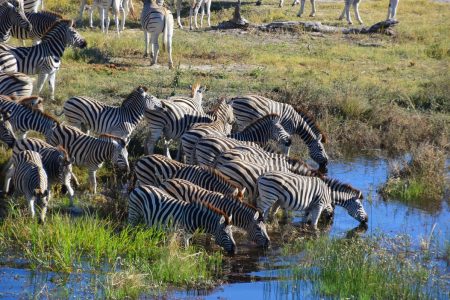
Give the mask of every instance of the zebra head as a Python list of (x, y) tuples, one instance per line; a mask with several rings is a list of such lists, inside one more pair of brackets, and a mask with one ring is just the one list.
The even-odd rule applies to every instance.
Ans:
[(13, 148), (16, 141), (16, 138), (12, 129), (12, 127), (9, 121), (10, 116), (11, 116), (9, 112), (5, 112), (0, 110), (0, 140), (6, 143), (9, 148)]
[(40, 216), (38, 221), (42, 224), (45, 222), (46, 210), (48, 203), (48, 199), (49, 193), (48, 189), (42, 190), (44, 189), (38, 188), (33, 191), (33, 196), (35, 197), (35, 201), (36, 205), (40, 208), (41, 211)]
[(270, 239), (268, 235), (266, 225), (264, 222), (264, 218), (263, 213), (257, 210), (254, 215), (252, 221), (250, 225), (247, 229), (247, 232), (252, 241), (253, 241), (260, 247), (268, 248), (266, 247), (268, 247), (270, 243)]
[(70, 25), (68, 28), (66, 36), (66, 43), (71, 46), (80, 48), (82, 49), (86, 47), (87, 45), (87, 43), (85, 39), (77, 32), (73, 26), (73, 21), (71, 21)]
[(74, 162), (74, 158), (69, 157), (69, 156), (66, 150), (60, 145), (57, 148), (60, 154), (58, 158), (58, 176), (59, 181), (62, 185), (62, 191), (63, 195), (67, 190), (66, 183), (70, 183), (70, 180), (72, 176), (73, 171), (72, 170), (72, 165)]
[(310, 156), (315, 162), (319, 164), (319, 171), (325, 175), (328, 171), (327, 167), (328, 161), (328, 157), (325, 151), (322, 141), (322, 135), (318, 134), (317, 138), (309, 143), (308, 146)]
[(363, 205), (359, 199), (353, 199), (351, 200), (346, 202), (344, 206), (347, 210), (350, 216), (351, 216), (357, 220), (361, 223), (366, 224), (368, 221), (368, 216), (364, 209)]
[(117, 166), (120, 170), (126, 170), (128, 174), (130, 169), (128, 159), (128, 152), (126, 146), (127, 146), (125, 141), (119, 138), (116, 138), (112, 140), (114, 147), (114, 148), (112, 160), (113, 164)]
[(232, 233), (232, 227), (231, 223), (232, 215), (228, 216), (222, 215), (216, 227), (215, 233), (214, 234), (216, 243), (220, 246), (224, 248), (225, 252), (226, 250), (228, 254), (235, 254), (236, 252), (236, 246)]
[(8, 11), (8, 12), (7, 16), (11, 24), (19, 27), (24, 29), (28, 31), (32, 31), (32, 25), (26, 16), (23, 9), (23, 6), (21, 6), (19, 1), (15, 0), (16, 1), (10, 0), (0, 4), (1, 6), (5, 6)]

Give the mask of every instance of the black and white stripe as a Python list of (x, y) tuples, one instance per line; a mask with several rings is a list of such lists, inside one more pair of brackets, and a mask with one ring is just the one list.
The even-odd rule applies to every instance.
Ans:
[(8, 194), (11, 180), (12, 181), (15, 191), (24, 194), (25, 198), (28, 200), (32, 217), (35, 218), (35, 211), (34, 204), (41, 206), (40, 221), (44, 223), (48, 202), (48, 193), (47, 176), (42, 164), (41, 158), (38, 152), (27, 150), (14, 155), (12, 159), (12, 167), (8, 171), (6, 177), (4, 192)]
[(121, 138), (128, 142), (133, 131), (143, 118), (145, 109), (152, 109), (155, 105), (154, 101), (155, 97), (151, 96), (146, 93), (147, 89), (143, 87), (138, 87), (122, 102), (121, 106), (111, 106), (103, 103), (92, 98), (79, 96), (69, 98), (64, 104), (63, 112), (68, 123), (81, 129), (89, 134), (90, 130), (97, 134), (110, 134)]
[[(17, 26), (21, 28), (26, 31), (32, 31), (32, 26), (26, 15), (22, 12), (20, 8), (15, 6), (7, 1), (3, 1), (3, 3), (0, 3), (0, 43), (7, 42), (11, 36), (11, 30), (13, 26)], [(0, 65), (0, 72), (2, 69)]]
[(231, 220), (232, 216), (227, 216), (221, 211), (207, 204), (195, 202), (190, 203), (175, 199), (156, 187), (148, 186), (136, 187), (130, 194), (128, 204), (128, 222), (132, 225), (136, 225), (142, 221), (148, 226), (153, 226), (166, 227), (170, 225), (175, 226), (180, 226), (188, 234), (193, 234), (196, 230), (200, 229), (206, 233), (213, 235), (217, 244), (230, 254), (236, 253), (236, 246), (232, 235)]
[(44, 9), (44, 0), (23, 0), (23, 7), (25, 12), (38, 12), (40, 5), (42, 10)]
[(233, 111), (231, 106), (226, 103), (223, 99), (212, 113), (212, 118), (215, 120), (211, 123), (195, 124), (186, 132), (181, 136), (181, 146), (183, 153), (185, 156), (185, 162), (189, 164), (196, 164), (195, 150), (195, 146), (200, 139), (205, 136), (210, 135), (216, 135), (223, 136), (230, 133), (232, 125), (235, 121)]
[(33, 84), (31, 78), (26, 75), (22, 73), (17, 72), (9, 73), (0, 72), (0, 95), (23, 97), (30, 96), (32, 93), (33, 88)]
[(306, 211), (309, 219), (315, 228), (317, 228), (317, 223), (322, 211), (326, 208), (336, 205), (344, 207), (351, 216), (362, 223), (367, 223), (368, 217), (360, 201), (363, 195), (358, 191), (345, 184), (343, 184), (336, 180), (326, 178), (323, 180), (318, 177), (308, 177), (286, 172), (274, 171), (276, 172), (267, 172), (258, 178), (257, 184), (259, 195), (257, 206), (266, 214), (269, 208), (276, 203), (284, 209)]
[(172, 13), (164, 7), (158, 5), (150, 0), (144, 0), (144, 6), (141, 15), (141, 25), (144, 32), (145, 44), (145, 55), (148, 55), (149, 34), (151, 34), (151, 42), (152, 46), (151, 57), (151, 65), (157, 64), (157, 60), (159, 52), (159, 45), (158, 40), (159, 34), (163, 33), (163, 52), (167, 46), (167, 48), (169, 59), (169, 68), (173, 68), (172, 51), (172, 40), (174, 24)]
[(266, 226), (263, 221), (263, 214), (254, 207), (239, 200), (222, 194), (217, 192), (212, 192), (202, 188), (188, 181), (180, 179), (170, 179), (163, 182), (160, 187), (162, 189), (176, 199), (189, 202), (206, 202), (223, 211), (228, 215), (233, 215), (233, 225), (245, 229), (249, 237), (249, 238), (259, 246), (266, 247), (270, 244), (270, 239), (267, 233)]
[(299, 136), (307, 146), (309, 150), (310, 157), (319, 164), (321, 171), (325, 173), (328, 161), (328, 157), (324, 149), (323, 144), (325, 141), (325, 136), (318, 127), (312, 117), (307, 113), (300, 109), (295, 109), (289, 104), (277, 102), (261, 96), (255, 95), (248, 95), (231, 99), (230, 103), (233, 107), (236, 118), (236, 122), (240, 129), (252, 122), (268, 114), (276, 114), (280, 115), (280, 122), (287, 132), (293, 135), (295, 134)]
[(16, 25), (12, 27), (11, 32), (11, 36), (23, 40), (32, 39), (35, 45), (36, 44), (54, 24), (58, 20), (62, 19), (62, 16), (52, 12), (45, 11), (36, 13), (32, 12), (26, 12), (25, 14), (32, 25), (32, 30), (30, 31), (20, 27)]
[(46, 80), (49, 80), (51, 95), (51, 99), (54, 99), (55, 83), (56, 73), (60, 67), (61, 61), (65, 48), (69, 45), (76, 47), (83, 48), (87, 46), (86, 42), (72, 26), (72, 21), (66, 20), (58, 20), (42, 39), (40, 44), (30, 47), (16, 47), (0, 45), (0, 67), (5, 72), (21, 72), (27, 74), (38, 74), (37, 91), (40, 93)]
[(74, 164), (78, 166), (82, 166), (88, 168), (89, 174), (90, 187), (93, 193), (96, 193), (97, 188), (96, 175), (96, 171), (102, 166), (105, 161), (110, 161), (121, 170), (129, 171), (128, 154), (125, 143), (126, 142), (118, 138), (107, 136), (104, 138), (97, 138), (86, 135), (78, 129), (74, 127), (66, 125), (57, 125), (54, 129), (52, 135), (48, 141), (51, 145), (56, 146), (61, 145), (68, 153)]
[(173, 178), (177, 178), (186, 180), (203, 188), (208, 190), (217, 192), (234, 197), (242, 197), (242, 192), (238, 188), (212, 169), (203, 168), (199, 166), (189, 165), (178, 162), (161, 155), (148, 155), (140, 158), (136, 163), (134, 169), (134, 176), (137, 184), (142, 185), (150, 185), (159, 186), (165, 180)]
[(10, 112), (5, 112), (0, 109), (0, 141), (4, 142), (8, 147), (8, 148), (12, 148), (14, 146), (16, 139), (11, 125), (9, 121), (10, 116)]

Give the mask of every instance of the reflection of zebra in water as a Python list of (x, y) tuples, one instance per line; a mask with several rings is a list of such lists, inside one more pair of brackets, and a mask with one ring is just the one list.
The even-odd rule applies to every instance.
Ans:
[[(46, 143), (39, 139), (31, 138), (25, 139), (17, 140), (13, 149), (13, 153), (17, 154), (22, 151), (29, 150), (38, 152), (42, 161), (44, 169), (47, 175), (49, 189), (53, 184), (60, 183), (63, 187), (63, 193), (66, 189), (69, 194), (70, 205), (73, 206), (74, 191), (70, 182), (72, 178), (77, 182), (72, 172), (72, 165), (73, 159), (70, 158), (64, 148), (60, 146), (54, 147)], [(50, 189), (48, 197), (50, 198)]]
[(118, 167), (119, 170), (129, 171), (128, 154), (125, 142), (119, 138), (106, 135), (102, 138), (97, 138), (86, 135), (78, 129), (74, 127), (66, 125), (58, 125), (53, 129), (53, 133), (48, 142), (54, 146), (61, 145), (69, 154), (75, 165), (87, 167), (89, 171), (90, 190), (95, 194), (97, 189), (96, 172), (103, 164), (106, 161), (112, 161), (113, 165)]
[(248, 95), (231, 99), (230, 103), (233, 107), (237, 125), (240, 129), (257, 119), (269, 114), (276, 114), (280, 115), (280, 122), (287, 132), (293, 135), (295, 134), (299, 136), (307, 146), (309, 150), (310, 157), (319, 164), (321, 171), (325, 173), (328, 161), (328, 157), (324, 149), (323, 144), (325, 141), (325, 137), (311, 116), (301, 109), (295, 108), (288, 104), (277, 102), (261, 96), (253, 95)]
[(48, 202), (47, 198), (48, 194), (47, 178), (39, 153), (27, 150), (28, 151), (23, 151), (13, 156), (12, 163), (12, 167), (8, 172), (5, 183), (4, 192), (9, 193), (10, 182), (12, 181), (15, 190), (20, 193), (24, 194), (29, 203), (31, 214), (34, 219), (35, 215), (35, 201), (38, 206), (42, 206), (39, 221), (44, 223)]
[(29, 96), (32, 94), (33, 84), (31, 78), (26, 75), (22, 73), (15, 72), (11, 73), (4, 73), (0, 72), (0, 95), (23, 97)]
[(150, 185), (159, 186), (165, 179), (177, 178), (189, 181), (205, 189), (221, 193), (227, 195), (241, 197), (243, 193), (238, 188), (212, 169), (208, 169), (197, 166), (184, 164), (167, 158), (167, 157), (160, 155), (151, 155), (142, 157), (136, 162), (134, 170), (134, 175), (137, 185)]
[(72, 21), (66, 20), (58, 20), (42, 39), (40, 44), (30, 47), (15, 47), (4, 45), (0, 45), (0, 67), (5, 72), (21, 72), (27, 74), (39, 74), (38, 78), (37, 89), (38, 93), (40, 93), (48, 77), (51, 93), (51, 99), (54, 99), (56, 73), (59, 69), (61, 61), (65, 48), (69, 45), (81, 48), (86, 47), (87, 43), (72, 26)]
[(144, 115), (144, 110), (153, 108), (155, 104), (154, 97), (150, 96), (146, 93), (147, 89), (143, 87), (138, 87), (131, 92), (126, 99), (122, 102), (121, 106), (110, 106), (91, 98), (78, 96), (69, 98), (64, 104), (64, 114), (69, 124), (80, 128), (88, 134), (90, 129), (97, 134), (110, 134), (121, 138), (128, 141), (133, 131), (142, 119)]
[(323, 179), (316, 177), (307, 177), (287, 172), (274, 171), (276, 172), (267, 172), (258, 178), (257, 184), (259, 193), (259, 198), (257, 202), (257, 207), (261, 209), (267, 215), (268, 210), (272, 205), (279, 206), (286, 209), (305, 211), (308, 213), (307, 220), (312, 222), (312, 225), (316, 228), (321, 213), (324, 209), (328, 210), (335, 205), (339, 205), (346, 209), (351, 216), (362, 223), (367, 223), (368, 217), (361, 203), (362, 195), (360, 191), (356, 190), (348, 185), (332, 179)]
[(270, 240), (266, 230), (266, 226), (263, 221), (263, 215), (256, 208), (237, 199), (216, 192), (212, 192), (202, 188), (188, 181), (180, 179), (170, 179), (163, 182), (160, 187), (176, 199), (189, 202), (202, 202), (204, 201), (223, 211), (228, 215), (233, 215), (233, 225), (242, 228), (247, 231), (249, 238), (259, 246), (266, 247), (269, 245)]
[[(7, 1), (3, 1), (3, 3), (0, 3), (0, 43), (7, 42), (10, 38), (11, 34), (11, 30), (13, 26), (17, 26), (24, 29), (24, 30), (28, 31), (32, 30), (32, 26), (24, 13), (17, 7)], [(0, 71), (2, 71), (2, 67), (0, 65)]]
[(172, 40), (174, 24), (172, 13), (167, 9), (154, 3), (149, 0), (144, 0), (144, 6), (141, 15), (141, 25), (144, 31), (145, 43), (145, 56), (148, 55), (149, 34), (151, 34), (151, 42), (152, 46), (151, 55), (151, 65), (156, 65), (159, 52), (158, 36), (161, 32), (163, 35), (163, 52), (167, 46), (167, 50), (169, 59), (169, 68), (173, 68), (172, 51)]
[(161, 226), (165, 227), (170, 225), (181, 226), (189, 236), (199, 229), (214, 236), (216, 243), (224, 248), (228, 253), (233, 254), (236, 250), (235, 242), (232, 235), (231, 224), (231, 215), (227, 216), (221, 211), (210, 205), (196, 202), (190, 203), (174, 199), (163, 191), (157, 188), (150, 186), (142, 186), (134, 189), (129, 195), (128, 214), (128, 222), (132, 225), (137, 225), (142, 219), (147, 226)]

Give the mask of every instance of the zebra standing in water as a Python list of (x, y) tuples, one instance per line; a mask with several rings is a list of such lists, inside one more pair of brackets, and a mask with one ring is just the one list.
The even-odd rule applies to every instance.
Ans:
[(145, 109), (153, 109), (158, 100), (154, 97), (147, 94), (147, 88), (143, 87), (138, 87), (131, 92), (126, 99), (122, 102), (121, 106), (110, 106), (88, 97), (77, 96), (69, 98), (64, 104), (63, 111), (67, 121), (69, 124), (79, 128), (88, 134), (90, 130), (98, 134), (108, 134), (116, 136), (123, 139), (128, 142), (133, 131), (143, 118)]
[(34, 208), (35, 201), (38, 206), (42, 205), (39, 222), (44, 222), (47, 209), (48, 201), (47, 199), (48, 195), (47, 176), (43, 167), (39, 153), (27, 150), (14, 155), (13, 160), (13, 168), (10, 169), (11, 175), (8, 180), (5, 181), (5, 186), (4, 193), (8, 193), (11, 180), (17, 192), (24, 194), (29, 203), (32, 218), (35, 218), (35, 206)]
[[(27, 131), (32, 130), (36, 131), (44, 135), (48, 141), (53, 132), (53, 128), (60, 122), (55, 118), (34, 108), (34, 104), (32, 102), (30, 107), (25, 106), (15, 102), (8, 98), (0, 95), (0, 109), (6, 112), (9, 112), (11, 116), (10, 118), (10, 122), (14, 131), (22, 133), (20, 138), (25, 138)], [(37, 106), (40, 103), (36, 103)]]
[(32, 93), (33, 85), (31, 78), (24, 74), (19, 72), (7, 73), (0, 72), (0, 95), (14, 96), (19, 97), (24, 97), (31, 96)]
[(63, 191), (66, 190), (69, 194), (70, 206), (73, 206), (74, 192), (70, 180), (73, 178), (77, 185), (77, 180), (72, 171), (72, 165), (73, 159), (71, 159), (65, 149), (62, 146), (54, 147), (46, 143), (39, 139), (33, 138), (29, 138), (25, 139), (17, 140), (14, 146), (13, 153), (16, 155), (21, 152), (27, 150), (38, 152), (42, 161), (44, 169), (47, 175), (49, 191), (48, 196), (50, 200), (50, 187), (54, 184), (59, 183), (63, 186)]
[(85, 40), (72, 26), (72, 21), (68, 20), (58, 20), (42, 39), (40, 44), (30, 47), (16, 47), (0, 45), (0, 67), (5, 72), (21, 72), (27, 74), (39, 74), (37, 86), (38, 93), (40, 93), (47, 78), (49, 79), (52, 101), (54, 97), (56, 73), (59, 70), (61, 61), (65, 48), (70, 45), (81, 48), (85, 48), (87, 44)]
[(90, 188), (95, 195), (97, 189), (96, 172), (103, 164), (106, 161), (110, 160), (120, 170), (125, 170), (129, 172), (128, 154), (125, 142), (119, 138), (106, 135), (104, 138), (97, 138), (86, 135), (78, 129), (74, 127), (66, 125), (58, 125), (53, 129), (53, 133), (48, 142), (54, 146), (61, 145), (68, 152), (70, 157), (74, 159), (73, 163), (76, 165), (88, 168), (89, 175)]
[(16, 25), (12, 27), (11, 32), (11, 36), (22, 40), (32, 39), (34, 45), (38, 43), (48, 30), (54, 25), (56, 21), (62, 19), (62, 16), (52, 12), (43, 11), (37, 13), (29, 12), (25, 13), (28, 19), (32, 25), (32, 30), (28, 31)]
[(174, 199), (161, 190), (151, 186), (142, 186), (133, 190), (129, 195), (128, 208), (128, 222), (132, 225), (137, 225), (142, 219), (147, 226), (159, 226), (166, 227), (172, 224), (175, 226), (181, 226), (189, 236), (199, 229), (214, 236), (217, 244), (230, 254), (236, 253), (236, 246), (233, 238), (231, 224), (232, 215), (228, 216), (221, 211), (211, 205), (195, 202), (190, 203)]
[(0, 141), (2, 141), (10, 148), (14, 147), (14, 146), (16, 139), (10, 123), (9, 122), (10, 114), (6, 112), (5, 112), (0, 109)]
[(151, 65), (156, 65), (159, 52), (158, 36), (161, 32), (163, 35), (163, 52), (167, 46), (167, 50), (169, 59), (169, 68), (173, 69), (172, 50), (172, 40), (174, 24), (172, 13), (164, 7), (151, 2), (151, 0), (144, 0), (144, 6), (141, 15), (141, 25), (144, 31), (145, 45), (145, 51), (144, 56), (148, 57), (148, 52), (149, 34), (151, 34), (151, 42), (152, 46), (151, 57)]
[(287, 172), (274, 171), (276, 172), (267, 172), (258, 178), (257, 184), (259, 193), (259, 198), (257, 202), (257, 207), (261, 209), (266, 215), (270, 207), (275, 204), (280, 206), (286, 209), (307, 211), (307, 220), (310, 220), (314, 228), (317, 229), (317, 224), (322, 211), (327, 208), (337, 205), (341, 206), (347, 210), (350, 216), (362, 223), (367, 223), (368, 217), (361, 203), (362, 194), (358, 191), (345, 184), (340, 183), (336, 180), (328, 179), (323, 180), (317, 177), (309, 177), (301, 176)]
[(217, 192), (234, 197), (242, 198), (243, 192), (238, 189), (237, 186), (232, 184), (217, 172), (212, 169), (208, 169), (197, 166), (184, 164), (167, 158), (167, 157), (160, 155), (148, 155), (140, 158), (136, 163), (134, 169), (134, 177), (136, 185), (149, 185), (160, 186), (163, 181), (167, 179), (176, 178), (186, 180), (205, 189)]
[(235, 121), (232, 107), (223, 99), (212, 113), (212, 118), (215, 120), (211, 123), (195, 124), (186, 132), (181, 136), (181, 147), (183, 152), (185, 156), (185, 162), (188, 164), (196, 164), (195, 151), (195, 146), (200, 139), (205, 136), (213, 134), (216, 135), (221, 135), (230, 134), (232, 125)]
[(301, 109), (295, 109), (289, 104), (277, 102), (261, 96), (255, 95), (248, 95), (231, 99), (230, 103), (233, 107), (236, 118), (236, 122), (239, 128), (242, 128), (255, 120), (269, 114), (276, 114), (280, 115), (280, 123), (289, 134), (295, 134), (299, 136), (307, 146), (309, 150), (310, 157), (319, 164), (319, 168), (322, 173), (326, 173), (326, 168), (328, 161), (328, 157), (325, 151), (322, 143), (326, 142), (325, 136), (315, 122), (313, 118)]
[(247, 233), (251, 240), (261, 247), (269, 247), (270, 239), (267, 233), (266, 226), (263, 221), (263, 214), (254, 207), (239, 200), (216, 192), (212, 192), (195, 185), (188, 181), (180, 179), (170, 179), (163, 182), (160, 188), (176, 199), (189, 202), (202, 202), (204, 201), (223, 211), (228, 215), (233, 215), (233, 224), (238, 227), (242, 228), (247, 231)]
[[(13, 26), (17, 26), (24, 29), (26, 31), (32, 31), (32, 26), (30, 22), (24, 13), (17, 7), (7, 1), (2, 2), (4, 3), (0, 3), (0, 43), (7, 42), (10, 38), (11, 34), (11, 30)], [(1, 65), (0, 67), (0, 71), (2, 71)]]

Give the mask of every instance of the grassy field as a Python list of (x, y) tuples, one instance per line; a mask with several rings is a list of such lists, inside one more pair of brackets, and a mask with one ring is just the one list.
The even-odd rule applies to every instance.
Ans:
[[(207, 106), (220, 97), (230, 97), (247, 93), (256, 93), (304, 107), (312, 112), (328, 137), (327, 151), (333, 159), (348, 155), (365, 155), (367, 150), (380, 149), (385, 155), (396, 155), (411, 151), (422, 143), (435, 147), (443, 157), (449, 153), (450, 115), (450, 10), (448, 4), (422, 0), (403, 0), (399, 3), (397, 34), (393, 37), (378, 35), (321, 35), (302, 32), (291, 33), (283, 32), (270, 33), (257, 31), (175, 30), (173, 45), (174, 70), (167, 69), (167, 54), (161, 51), (158, 66), (150, 67), (150, 59), (144, 59), (143, 35), (138, 21), (130, 19), (127, 29), (118, 39), (112, 27), (107, 37), (97, 28), (78, 27), (79, 32), (88, 40), (88, 48), (83, 50), (68, 49), (63, 57), (61, 70), (57, 74), (56, 98), (54, 102), (46, 101), (46, 111), (61, 110), (62, 103), (70, 96), (86, 95), (111, 104), (119, 104), (136, 86), (145, 85), (153, 95), (164, 98), (174, 94), (189, 94), (189, 85), (197, 81), (207, 86)], [(57, 195), (47, 225), (41, 226), (22, 216), (23, 210), (14, 207), (0, 225), (0, 256), (12, 254), (28, 259), (32, 267), (65, 272), (74, 272), (82, 262), (87, 262), (92, 269), (108, 264), (107, 296), (112, 298), (135, 297), (150, 286), (208, 286), (219, 278), (222, 256), (201, 249), (182, 247), (174, 235), (141, 228), (133, 231), (123, 224), (125, 206), (106, 197), (107, 189), (102, 194), (93, 198), (84, 195), (75, 202), (84, 212), (81, 217), (72, 218), (64, 213), (68, 200)], [(421, 266), (412, 267), (396, 256), (379, 256), (375, 252), (377, 241), (361, 241), (352, 246), (343, 241), (320, 241), (303, 245), (301, 250), (317, 254), (308, 259), (315, 265), (332, 273), (306, 274), (321, 284), (320, 293), (339, 297), (376, 298), (392, 298), (394, 294), (384, 294), (392, 289), (399, 298), (423, 297), (414, 284), (428, 279)], [(277, 1), (270, 0), (257, 7), (254, 2), (243, 2), (242, 13), (252, 24), (282, 20), (297, 20), (298, 5), (293, 9), (288, 2), (280, 9)], [(366, 25), (370, 25), (386, 18), (387, 1), (364, 0), (359, 10)], [(329, 25), (347, 26), (344, 21), (336, 21), (344, 4), (328, 1), (319, 3), (316, 20)], [(357, 285), (343, 289), (335, 275), (343, 273), (342, 267), (352, 259), (334, 260), (340, 253), (351, 250), (359, 255), (343, 280), (361, 279)], [(79, 1), (59, 0), (45, 0), (46, 8), (76, 19)], [(231, 19), (234, 2), (213, 2), (212, 25)], [(131, 143), (132, 161), (141, 154), (142, 131)], [(104, 187), (109, 180), (110, 171), (106, 167), (97, 174)], [(0, 166), (5, 164), (12, 152), (0, 148)], [(297, 143), (294, 154), (306, 158), (305, 147)], [(77, 170), (78, 177), (86, 188), (86, 170)], [(188, 8), (184, 2), (183, 21), (187, 28)], [(382, 288), (366, 289), (366, 280)], [(395, 269), (399, 271), (386, 279), (382, 275)], [(303, 20), (310, 20), (308, 2)], [(135, 5), (139, 13), (142, 4), (138, 1)], [(366, 251), (370, 251), (371, 259), (366, 261)], [(46, 89), (42, 96), (47, 97), (49, 93)], [(179, 270), (175, 277), (171, 270)]]

